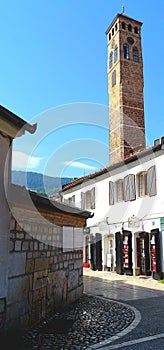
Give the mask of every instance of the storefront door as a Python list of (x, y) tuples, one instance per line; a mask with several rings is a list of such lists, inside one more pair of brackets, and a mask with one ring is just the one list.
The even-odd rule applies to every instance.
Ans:
[(150, 259), (149, 242), (149, 233), (145, 232), (141, 232), (138, 237), (137, 240), (136, 244), (137, 248), (137, 265), (140, 269), (140, 274), (143, 275), (149, 275), (150, 273)]

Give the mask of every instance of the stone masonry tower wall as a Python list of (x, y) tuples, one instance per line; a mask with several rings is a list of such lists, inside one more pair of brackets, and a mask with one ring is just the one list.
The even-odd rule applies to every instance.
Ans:
[(113, 21), (107, 30), (106, 33), (108, 40), (108, 87), (110, 111), (110, 164), (113, 164), (123, 160), (134, 152), (145, 148), (145, 133), (144, 110), (144, 106), (143, 89), (144, 85), (143, 74), (142, 51), (141, 42), (141, 31), (142, 23), (131, 18), (123, 14), (118, 14)]

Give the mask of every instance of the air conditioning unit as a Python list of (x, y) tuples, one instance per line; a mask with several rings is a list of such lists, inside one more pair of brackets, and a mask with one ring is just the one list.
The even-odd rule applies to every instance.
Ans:
[(164, 136), (159, 138), (155, 140), (154, 141), (154, 146), (163, 145), (164, 143)]

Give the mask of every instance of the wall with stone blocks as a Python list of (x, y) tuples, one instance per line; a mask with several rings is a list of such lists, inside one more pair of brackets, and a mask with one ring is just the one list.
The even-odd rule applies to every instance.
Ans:
[(62, 244), (63, 236), (63, 228), (53, 224), (43, 224), (39, 222), (33, 222), (29, 220), (25, 221), (18, 225), (13, 217), (11, 221), (9, 263), (8, 276), (8, 284), (6, 297), (0, 299), (0, 333), (3, 334), (14, 331), (24, 331), (45, 317), (52, 314), (62, 304), (72, 302), (82, 296), (83, 288), (82, 249), (63, 252)]

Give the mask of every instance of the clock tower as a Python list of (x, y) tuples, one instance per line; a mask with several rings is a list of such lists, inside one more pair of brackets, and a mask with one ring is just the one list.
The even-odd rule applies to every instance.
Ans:
[(143, 74), (142, 49), (141, 44), (141, 31), (142, 23), (129, 17), (123, 13), (117, 15), (109, 27), (106, 32), (108, 43), (108, 84), (110, 119), (110, 164), (113, 164), (122, 161), (137, 151), (139, 151), (145, 148), (145, 133), (144, 110), (144, 106), (143, 89), (144, 85)]

